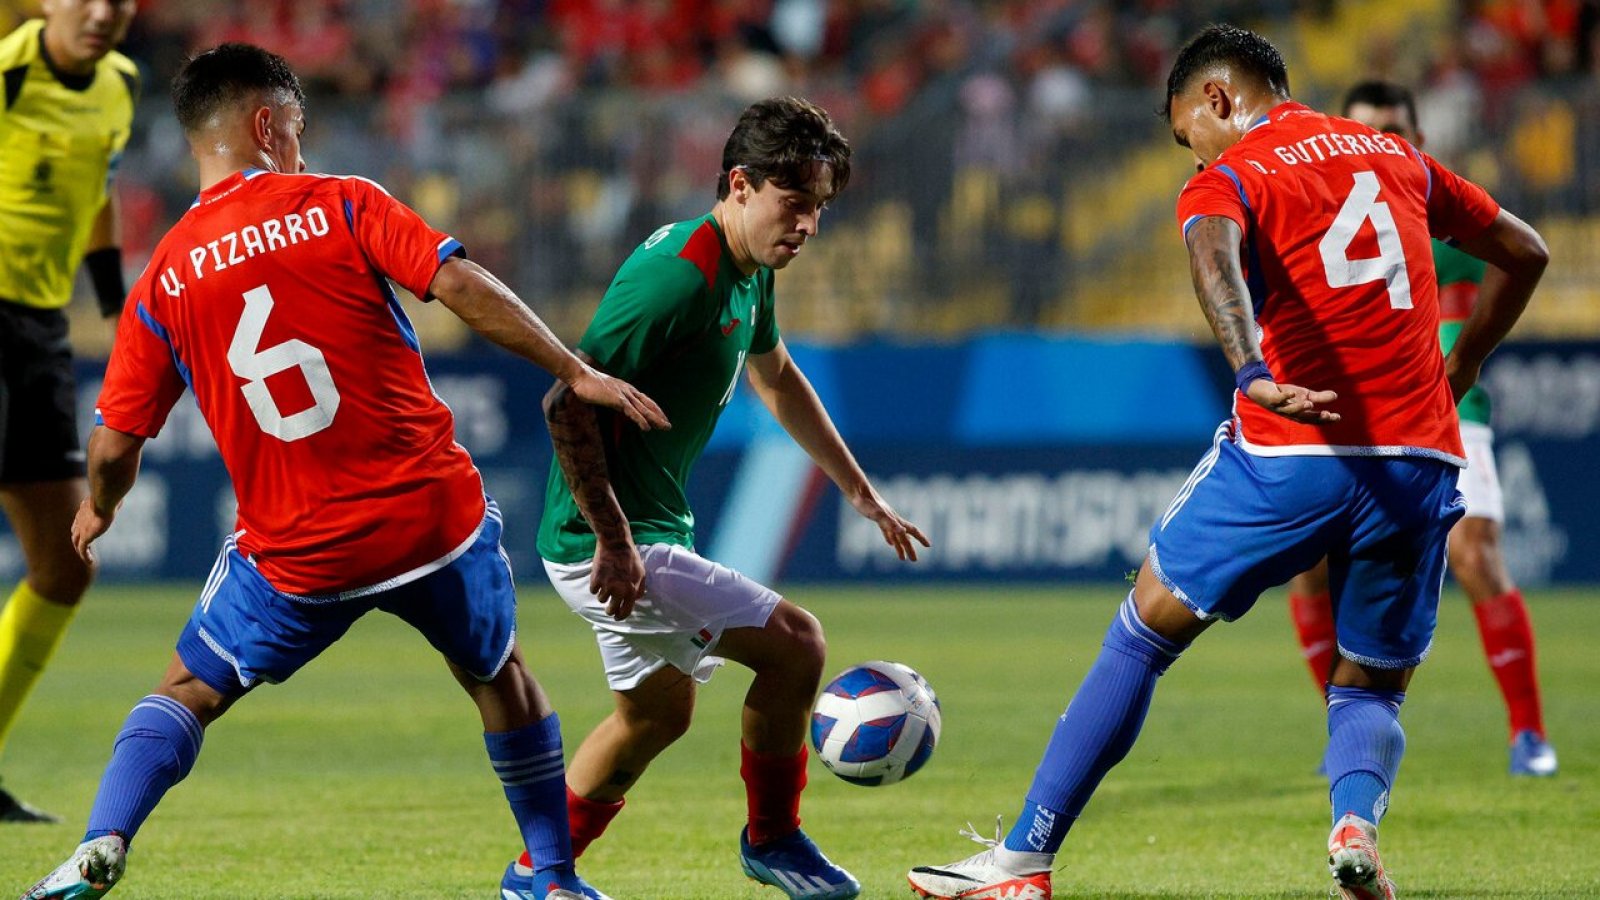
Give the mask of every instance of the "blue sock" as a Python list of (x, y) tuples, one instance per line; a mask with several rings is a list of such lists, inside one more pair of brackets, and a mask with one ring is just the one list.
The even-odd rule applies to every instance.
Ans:
[(1404, 692), (1328, 686), (1328, 721), (1329, 741), (1325, 759), (1325, 767), (1331, 783), (1330, 795), (1333, 821), (1351, 812), (1376, 825), (1387, 810), (1389, 796), (1405, 747), (1405, 736), (1398, 719), (1398, 712), (1405, 696)]
[(1127, 754), (1142, 727), (1157, 680), (1184, 649), (1155, 633), (1138, 618), (1131, 592), (1108, 629), (1100, 653), (1057, 724), (1029, 790), (1022, 813), (1003, 843), (1006, 848), (1017, 851), (1054, 853), (1105, 774)]
[(167, 791), (190, 773), (201, 747), (204, 731), (195, 715), (180, 703), (166, 696), (150, 695), (139, 701), (131, 711), (115, 741), (112, 759), (106, 769), (89, 818), (84, 841), (117, 831), (129, 842)]
[(552, 869), (571, 874), (574, 864), (568, 823), (562, 747), (558, 716), (553, 713), (539, 722), (511, 732), (484, 732), (484, 738), (491, 762), (501, 782), (536, 873)]

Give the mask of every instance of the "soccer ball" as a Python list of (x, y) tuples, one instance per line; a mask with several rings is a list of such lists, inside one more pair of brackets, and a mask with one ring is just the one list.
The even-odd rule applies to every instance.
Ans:
[(873, 661), (851, 667), (832, 680), (821, 693), (812, 713), (811, 742), (822, 762), (835, 775), (852, 784), (872, 786), (891, 784), (913, 775), (928, 761), (940, 734), (941, 712), (938, 700), (925, 679), (909, 667), (895, 662)]

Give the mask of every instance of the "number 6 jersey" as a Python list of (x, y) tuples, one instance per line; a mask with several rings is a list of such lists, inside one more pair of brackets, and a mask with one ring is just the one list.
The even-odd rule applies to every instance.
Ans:
[(471, 543), (486, 511), (481, 480), (467, 452), (454, 441), (452, 414), (430, 388), (417, 339), (387, 279), (423, 299), (439, 266), (462, 246), (364, 179), (245, 170), (209, 187), (159, 244), (125, 305), (97, 409), (98, 422), (132, 436), (155, 437), (186, 386), (192, 390), (232, 478), (238, 502), (238, 548), (278, 590), (294, 595), (354, 595), (401, 584), (445, 565)]
[(1235, 393), (1236, 436), (1245, 450), (1257, 455), (1345, 455), (1424, 456), (1464, 466), (1459, 427), (1438, 344), (1439, 303), (1429, 235), (1469, 239), (1483, 232), (1500, 210), (1488, 194), (1397, 137), (1290, 102), (1277, 106), (1211, 166), (1190, 180), (1178, 198), (1178, 218), (1185, 235), (1202, 217), (1223, 216), (1240, 225), (1244, 238), (1241, 254), (1266, 364), (1279, 382), (1338, 392), (1339, 423), (1309, 426), (1282, 418)]

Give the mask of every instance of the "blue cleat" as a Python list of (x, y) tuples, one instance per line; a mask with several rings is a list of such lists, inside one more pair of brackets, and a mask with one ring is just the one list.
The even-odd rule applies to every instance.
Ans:
[(70, 858), (22, 895), (22, 900), (89, 900), (102, 897), (122, 878), (126, 867), (126, 843), (120, 834), (113, 833), (86, 841), (79, 845)]
[(746, 875), (757, 882), (779, 888), (792, 900), (849, 900), (859, 895), (862, 886), (854, 877), (828, 860), (803, 831), (754, 847), (748, 843), (748, 828), (740, 834), (741, 865)]
[(1512, 776), (1546, 777), (1555, 775), (1558, 770), (1557, 756), (1552, 746), (1543, 738), (1534, 732), (1526, 730), (1516, 733), (1511, 744), (1509, 771)]
[(590, 900), (612, 900), (574, 873), (554, 873), (547, 870), (537, 880), (535, 870), (521, 865), (514, 859), (506, 868), (501, 885), (501, 900)]

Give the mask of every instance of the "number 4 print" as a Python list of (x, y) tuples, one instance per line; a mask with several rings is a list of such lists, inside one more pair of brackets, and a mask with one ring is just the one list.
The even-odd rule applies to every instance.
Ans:
[[(258, 347), (275, 302), (267, 286), (262, 285), (244, 293), (245, 307), (229, 347), (227, 358), (234, 373), (247, 380), (241, 390), (252, 413), (263, 431), (287, 442), (302, 439), (325, 429), (331, 424), (341, 401), (323, 352), (297, 338), (262, 349)], [(305, 379), (314, 401), (313, 406), (288, 416), (280, 413), (265, 383), (268, 377), (297, 367)]]
[[(1413, 305), (1408, 273), (1402, 243), (1389, 204), (1377, 201), (1380, 185), (1374, 172), (1354, 172), (1354, 186), (1319, 245), (1329, 286), (1335, 288), (1349, 287), (1381, 280), (1386, 282), (1391, 309), (1410, 309)], [(1348, 256), (1350, 245), (1366, 221), (1373, 223), (1378, 245), (1378, 257), (1351, 260)]]

